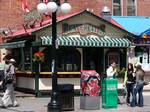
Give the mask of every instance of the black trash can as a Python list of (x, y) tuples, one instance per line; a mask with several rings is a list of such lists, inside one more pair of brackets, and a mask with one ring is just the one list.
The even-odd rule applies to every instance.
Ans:
[(62, 106), (62, 111), (70, 111), (74, 110), (74, 85), (72, 84), (59, 84), (58, 87), (58, 91), (60, 92), (60, 96), (58, 97), (60, 97), (60, 101)]

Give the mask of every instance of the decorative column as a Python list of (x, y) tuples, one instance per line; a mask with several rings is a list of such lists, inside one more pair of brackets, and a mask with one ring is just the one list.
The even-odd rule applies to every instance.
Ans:
[(36, 97), (40, 96), (39, 87), (39, 80), (41, 69), (41, 65), (40, 67), (42, 61), (43, 63), (44, 60), (44, 53), (40, 52), (36, 52), (34, 55), (33, 62), (34, 60), (35, 66), (34, 74), (35, 78), (35, 91)]
[(40, 96), (39, 87), (39, 82), (40, 68), (40, 63), (39, 62), (35, 62), (35, 67), (36, 65), (35, 70), (36, 68), (35, 75), (35, 93), (36, 97), (39, 97)]

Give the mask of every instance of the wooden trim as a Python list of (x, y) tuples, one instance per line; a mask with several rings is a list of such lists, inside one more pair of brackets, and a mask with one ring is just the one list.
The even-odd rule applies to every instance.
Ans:
[[(57, 72), (57, 74), (69, 74), (67, 75), (72, 74), (82, 74), (79, 72)], [(21, 71), (17, 71), (17, 73), (22, 74), (22, 73), (29, 74), (33, 74), (33, 72), (29, 71), (24, 71), (26, 72)], [(40, 74), (52, 74), (52, 72), (40, 72)]]
[[(52, 72), (42, 72), (38, 73), (38, 74), (34, 72), (35, 73), (28, 71), (24, 72), (20, 71), (17, 71), (16, 76), (19, 77), (27, 77), (32, 78), (36, 76), (34, 75), (39, 75), (39, 78), (51, 78)], [(57, 76), (59, 77), (57, 78), (80, 78), (81, 74), (80, 72), (58, 72)]]

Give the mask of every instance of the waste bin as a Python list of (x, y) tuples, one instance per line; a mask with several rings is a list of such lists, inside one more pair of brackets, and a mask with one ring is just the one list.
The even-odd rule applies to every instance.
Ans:
[(59, 84), (58, 87), (58, 91), (60, 92), (60, 96), (59, 96), (62, 108), (63, 111), (70, 111), (74, 110), (74, 85), (72, 84)]
[(81, 73), (81, 89), (80, 104), (80, 108), (83, 109), (96, 110), (100, 109), (100, 98), (99, 94), (100, 90), (100, 77), (98, 73), (94, 70), (82, 70)]
[(110, 78), (106, 78), (102, 80), (102, 107), (107, 109), (110, 108), (117, 108), (118, 100), (118, 92), (117, 88), (118, 84), (118, 80), (116, 79)]

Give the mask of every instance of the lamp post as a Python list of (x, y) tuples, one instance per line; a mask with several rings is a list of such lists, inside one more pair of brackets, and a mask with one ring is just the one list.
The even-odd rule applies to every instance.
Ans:
[[(57, 15), (58, 7), (64, 14), (69, 13), (71, 9), (71, 5), (65, 1), (64, 3), (60, 5), (60, 1), (61, 0), (54, 0), (50, 1), (50, 2), (46, 4), (44, 3), (40, 3), (37, 5), (37, 9), (39, 13), (45, 13), (47, 14), (52, 13), (52, 89), (51, 100), (49, 104), (48, 105), (47, 111), (50, 112), (61, 112), (61, 105), (59, 101), (59, 94), (57, 88), (58, 90), (57, 84), (58, 86), (57, 81), (57, 58), (56, 47), (57, 31), (57, 22), (55, 21), (57, 21), (56, 17), (57, 19)], [(59, 7), (60, 6), (60, 9)]]

